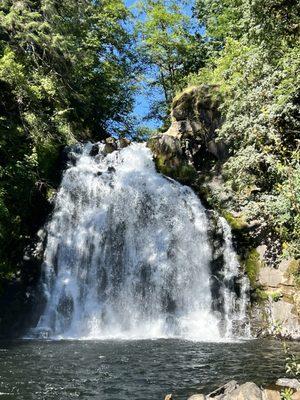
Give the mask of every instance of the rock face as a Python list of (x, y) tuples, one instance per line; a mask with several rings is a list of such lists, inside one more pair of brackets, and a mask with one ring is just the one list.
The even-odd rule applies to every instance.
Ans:
[[(296, 338), (300, 336), (300, 290), (289, 271), (291, 262), (297, 260), (285, 260), (279, 264), (276, 259), (281, 250), (281, 243), (268, 234), (268, 221), (258, 220), (247, 220), (247, 214), (243, 207), (247, 210), (247, 202), (243, 205), (236, 200), (234, 191), (224, 182), (223, 167), (229, 158), (230, 151), (218, 136), (218, 130), (223, 122), (219, 109), (223, 99), (218, 92), (218, 86), (208, 85), (201, 86), (188, 88), (175, 98), (172, 105), (171, 120), (171, 126), (166, 132), (150, 138), (148, 145), (153, 153), (157, 169), (165, 175), (191, 186), (198, 194), (206, 206), (225, 218), (231, 227), (235, 246), (251, 284), (251, 297), (255, 305), (252, 312), (253, 322), (253, 335), (265, 334), (278, 335)], [(216, 255), (214, 262), (214, 268), (218, 268), (221, 258)], [(249, 197), (257, 189), (253, 188), (249, 191)]]
[[(264, 261), (264, 250), (261, 245), (257, 250), (260, 260), (260, 266), (257, 277), (257, 284), (263, 296), (260, 307), (256, 311), (262, 327), (263, 333), (268, 334), (296, 339), (300, 338), (300, 323), (299, 318), (300, 312), (299, 293), (299, 289), (293, 277), (292, 271), (298, 263), (298, 260), (289, 259), (281, 261), (276, 269), (267, 265)], [(262, 321), (267, 321), (264, 327)]]
[(183, 182), (191, 182), (196, 179), (196, 171), (209, 170), (210, 164), (226, 156), (226, 148), (224, 144), (216, 141), (216, 131), (221, 123), (221, 115), (218, 109), (221, 101), (217, 86), (210, 86), (205, 85), (198, 87), (193, 87), (188, 89), (174, 99), (172, 107), (171, 119), (172, 123), (168, 131), (164, 133), (151, 138), (148, 143), (154, 155), (155, 160), (159, 169), (164, 173)]
[(45, 236), (45, 232), (41, 229), (31, 243), (25, 250), (21, 269), (19, 274), (12, 280), (4, 281), (0, 295), (0, 339), (12, 338), (16, 338), (22, 335), (36, 322), (43, 307), (43, 297), (38, 284), (40, 277), (40, 266), (42, 262)]

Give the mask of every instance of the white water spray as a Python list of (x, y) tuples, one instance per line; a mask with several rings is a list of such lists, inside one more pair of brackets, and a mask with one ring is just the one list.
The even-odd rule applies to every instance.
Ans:
[[(245, 337), (250, 337), (250, 327), (246, 317), (247, 313), (247, 306), (249, 302), (249, 282), (248, 278), (240, 273), (240, 265), (238, 261), (237, 256), (233, 248), (232, 241), (232, 235), (230, 227), (227, 222), (222, 216), (219, 220), (222, 228), (224, 240), (223, 253), (224, 262), (223, 273), (223, 281), (222, 288), (224, 305), (225, 333), (225, 337), (232, 337), (237, 334), (236, 330)], [(239, 297), (235, 291), (237, 287), (239, 291)]]
[[(128, 147), (105, 156), (101, 153), (94, 157), (89, 155), (91, 145), (84, 146), (74, 165), (66, 170), (56, 199), (54, 213), (47, 227), (47, 242), (42, 280), (46, 297), (46, 306), (35, 332), (46, 332), (50, 337), (73, 338), (139, 338), (180, 337), (201, 340), (216, 341), (222, 339), (219, 332), (220, 318), (211, 311), (212, 298), (210, 286), (210, 273), (211, 251), (207, 235), (208, 223), (203, 206), (191, 189), (164, 177), (156, 172), (150, 151), (142, 144), (133, 144)], [(234, 294), (225, 291), (224, 296), (227, 326), (234, 306)]]

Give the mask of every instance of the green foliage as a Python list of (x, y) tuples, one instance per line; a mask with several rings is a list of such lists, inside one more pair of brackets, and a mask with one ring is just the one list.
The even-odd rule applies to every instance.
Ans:
[(152, 68), (152, 73), (153, 77), (150, 82), (151, 87), (162, 89), (164, 97), (164, 101), (153, 105), (152, 110), (152, 114), (160, 115), (164, 119), (169, 109), (172, 99), (178, 90), (182, 90), (185, 85), (184, 77), (188, 74), (196, 71), (203, 66), (206, 55), (204, 41), (199, 33), (192, 33), (193, 27), (193, 21), (189, 16), (185, 15), (184, 10), (180, 2), (173, 0), (142, 0), (137, 4), (140, 12), (141, 21), (136, 24), (136, 28), (140, 38), (140, 53), (149, 67)]
[(206, 83), (218, 84), (224, 100), (221, 110), (225, 121), (218, 133), (218, 138), (223, 140), (231, 150), (230, 156), (221, 169), (225, 190), (231, 192), (232, 202), (231, 206), (243, 212), (247, 220), (266, 221), (270, 232), (280, 239), (285, 255), (300, 258), (300, 236), (299, 222), (300, 208), (300, 169), (299, 148), (300, 120), (299, 116), (300, 94), (300, 46), (299, 23), (300, 3), (295, 0), (288, 2), (281, 0), (260, 1), (240, 0), (197, 0), (195, 10), (200, 23), (205, 26), (210, 54), (208, 65), (197, 73), (189, 75), (188, 82), (192, 85)]
[(132, 78), (135, 61), (132, 49), (132, 38), (125, 27), (129, 14), (122, 0), (81, 1), (67, 0), (59, 2), (54, 0), (22, 0), (18, 1), (4, 0), (0, 2), (0, 271), (7, 276), (8, 271), (16, 271), (26, 245), (47, 213), (46, 190), (58, 184), (59, 155), (62, 148), (76, 140), (101, 137), (108, 132), (118, 133), (128, 129), (127, 115), (131, 111), (133, 89)]
[(282, 400), (292, 400), (292, 396), (294, 391), (293, 390), (293, 389), (287, 387), (287, 388), (282, 389), (280, 393), (280, 396)]
[(240, 230), (246, 227), (247, 225), (246, 221), (240, 216), (236, 217), (232, 215), (233, 214), (228, 211), (223, 211), (222, 214), (230, 226), (233, 230)]
[(257, 281), (259, 272), (261, 265), (259, 254), (254, 248), (253, 250), (252, 250), (248, 253), (246, 258), (245, 261), (245, 269), (250, 282), (252, 288), (255, 288), (257, 285)]
[(300, 286), (300, 260), (291, 260), (289, 264), (288, 271), (287, 270), (288, 276), (292, 277), (295, 283), (299, 288)]
[(300, 359), (294, 354), (290, 354), (289, 357), (286, 358), (286, 373), (291, 375), (294, 376), (299, 376), (300, 374)]

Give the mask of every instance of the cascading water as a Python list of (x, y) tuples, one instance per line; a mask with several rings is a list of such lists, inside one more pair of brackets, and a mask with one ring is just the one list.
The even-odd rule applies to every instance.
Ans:
[[(220, 317), (211, 310), (210, 268), (211, 252), (207, 234), (208, 224), (204, 208), (192, 190), (157, 173), (149, 149), (143, 144), (133, 144), (128, 147), (104, 156), (101, 151), (94, 157), (90, 155), (91, 145), (85, 145), (78, 154), (74, 165), (69, 167), (64, 174), (61, 186), (56, 198), (54, 213), (47, 227), (47, 242), (42, 280), (46, 297), (46, 306), (35, 331), (52, 337), (75, 338), (136, 338), (181, 337), (202, 340), (221, 340), (219, 331)], [(235, 311), (235, 295), (227, 286), (224, 293), (227, 336), (231, 335), (230, 320)], [(234, 266), (229, 272), (234, 275), (237, 271)]]
[[(238, 329), (240, 333), (245, 337), (250, 337), (250, 327), (246, 317), (247, 307), (249, 299), (248, 294), (250, 289), (248, 278), (244, 275), (240, 274), (240, 266), (232, 244), (232, 235), (231, 230), (226, 220), (221, 216), (219, 220), (222, 228), (224, 240), (223, 253), (224, 262), (222, 288), (224, 307), (225, 331), (225, 337), (231, 337), (236, 334), (235, 329)], [(238, 289), (239, 295), (236, 294), (236, 288)]]

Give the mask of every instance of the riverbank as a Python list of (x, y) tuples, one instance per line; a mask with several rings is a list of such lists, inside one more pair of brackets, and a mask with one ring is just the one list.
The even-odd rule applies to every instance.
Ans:
[[(279, 378), (275, 383), (264, 388), (258, 386), (253, 382), (247, 382), (239, 385), (237, 381), (232, 380), (207, 395), (201, 393), (194, 394), (186, 400), (282, 400), (280, 399), (289, 400), (300, 400), (300, 383), (298, 379), (284, 378)], [(176, 400), (176, 398), (171, 394), (165, 395), (165, 400)]]

